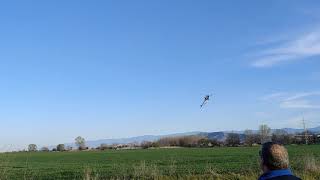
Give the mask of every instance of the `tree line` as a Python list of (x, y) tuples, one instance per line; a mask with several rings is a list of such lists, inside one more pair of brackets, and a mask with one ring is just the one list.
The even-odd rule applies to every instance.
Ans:
[(227, 146), (231, 147), (240, 146), (253, 146), (262, 144), (266, 142), (274, 142), (285, 145), (294, 144), (315, 144), (320, 143), (320, 134), (315, 134), (311, 132), (305, 132), (293, 134), (290, 134), (284, 130), (280, 129), (277, 129), (272, 132), (271, 128), (266, 125), (261, 125), (258, 131), (246, 130), (241, 134), (233, 132), (227, 133), (226, 138), (221, 140), (213, 139), (215, 138), (209, 139), (208, 137), (196, 135), (191, 136), (173, 137), (166, 137), (154, 142), (143, 142), (141, 145), (142, 148), (158, 147), (169, 146), (192, 147), (204, 147)]
[[(233, 132), (227, 133), (226, 137), (223, 139), (208, 138), (207, 136), (203, 135), (193, 135), (185, 136), (165, 137), (158, 139), (160, 140), (152, 141), (145, 141), (140, 143), (120, 144), (116, 144), (110, 145), (106, 144), (102, 144), (98, 147), (91, 149), (94, 150), (119, 149), (126, 149), (124, 148), (133, 149), (140, 148), (145, 149), (149, 148), (170, 147), (213, 147), (226, 146), (230, 147), (243, 146), (254, 146), (262, 144), (270, 141), (278, 143), (285, 145), (294, 144), (313, 144), (320, 143), (320, 135), (315, 134), (311, 132), (305, 132), (293, 134), (290, 134), (284, 130), (278, 129), (272, 132), (271, 128), (266, 125), (260, 125), (259, 130), (257, 131), (250, 130), (246, 130), (241, 134)], [(75, 139), (75, 143), (78, 148), (74, 150), (86, 150), (90, 149), (86, 146), (86, 142), (84, 138), (79, 136)], [(59, 144), (50, 151), (70, 151), (74, 149), (68, 145), (67, 148), (64, 144)], [(31, 143), (28, 147), (28, 151), (38, 151), (37, 145)], [(39, 151), (49, 151), (48, 147), (42, 147)]]
[[(80, 136), (79, 136), (75, 138), (75, 145), (77, 146), (77, 150), (86, 150), (90, 149), (86, 146), (86, 142), (84, 138)], [(73, 150), (73, 147), (69, 146), (65, 146), (64, 144), (58, 144), (54, 149), (53, 147), (51, 151), (69, 151)], [(33, 152), (39, 151), (37, 145), (35, 144), (29, 144), (28, 147), (28, 151)], [(43, 147), (39, 150), (44, 152), (48, 152), (51, 150), (47, 147)]]

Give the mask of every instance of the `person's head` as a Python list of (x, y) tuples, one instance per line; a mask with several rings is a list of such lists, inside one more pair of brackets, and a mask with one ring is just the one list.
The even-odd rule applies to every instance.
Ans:
[(270, 142), (266, 142), (268, 143), (264, 143), (260, 152), (259, 152), (261, 160), (261, 167), (264, 172), (267, 172), (272, 170), (276, 170), (285, 169), (289, 168), (289, 160), (288, 153), (285, 147), (279, 144), (274, 143)]

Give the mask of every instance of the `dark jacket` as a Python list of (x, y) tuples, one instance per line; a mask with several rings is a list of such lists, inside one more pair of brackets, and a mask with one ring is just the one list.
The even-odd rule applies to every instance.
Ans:
[(284, 169), (282, 170), (275, 170), (265, 173), (264, 174), (260, 176), (259, 180), (301, 180), (301, 179), (293, 175), (291, 171), (288, 169)]

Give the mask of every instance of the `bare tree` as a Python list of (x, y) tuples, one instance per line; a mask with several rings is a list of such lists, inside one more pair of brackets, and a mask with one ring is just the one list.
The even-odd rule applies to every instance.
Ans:
[(58, 144), (56, 149), (58, 150), (56, 151), (65, 151), (65, 145), (63, 144)]
[(107, 144), (103, 143), (101, 144), (100, 145), (99, 150), (103, 150), (110, 149), (113, 148)]
[[(258, 134), (256, 134), (251, 130), (245, 130), (244, 133), (245, 137), (244, 141), (245, 145), (250, 146), (251, 146), (256, 143), (260, 143), (260, 140), (258, 136), (257, 138)], [(256, 140), (259, 139), (259, 141)]]
[(35, 144), (29, 144), (28, 147), (28, 151), (33, 152), (37, 151), (37, 145)]
[(226, 140), (225, 142), (227, 146), (236, 146), (240, 145), (240, 135), (236, 133), (229, 133), (227, 136)]
[(75, 144), (77, 145), (79, 150), (83, 150), (86, 149), (85, 140), (83, 137), (79, 136), (76, 138), (75, 139)]
[(244, 133), (244, 144), (249, 145), (247, 146), (252, 146), (253, 142), (254, 144), (254, 138), (253, 140), (254, 134), (252, 130), (245, 130)]
[(47, 152), (49, 151), (48, 147), (43, 147), (42, 146), (41, 151), (46, 152)]
[(179, 146), (179, 137), (165, 137), (160, 139), (156, 142), (158, 142), (160, 146)]
[(245, 137), (244, 141), (245, 145), (247, 145), (252, 146), (253, 142), (252, 138), (253, 132), (252, 130), (245, 130), (244, 133)]
[(187, 136), (183, 136), (167, 137), (162, 138), (157, 141), (153, 146), (173, 146), (190, 147), (194, 147), (198, 146), (200, 140), (204, 138), (204, 137), (196, 135), (191, 135)]
[(149, 141), (144, 141), (141, 143), (141, 147), (144, 149), (147, 149), (151, 147), (152, 147), (153, 142)]
[(292, 140), (292, 136), (288, 134), (285, 130), (278, 129), (274, 131), (272, 135), (272, 141), (277, 143), (284, 144), (291, 144)]
[(183, 136), (179, 138), (178, 143), (179, 141), (179, 146), (184, 147), (195, 147), (199, 144), (198, 143), (203, 137), (195, 135), (192, 135), (188, 136)]
[(265, 143), (266, 142), (270, 142), (271, 140), (271, 128), (270, 128), (265, 124), (261, 125), (260, 124), (259, 131), (259, 132), (261, 140), (261, 144)]

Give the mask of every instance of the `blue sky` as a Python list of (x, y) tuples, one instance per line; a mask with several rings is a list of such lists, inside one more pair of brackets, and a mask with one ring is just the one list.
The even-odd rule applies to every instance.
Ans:
[[(320, 14), (320, 5), (319, 1), (218, 1), (109, 1), (60, 1), (18, 1), (2, 2), (0, 8), (0, 122), (0, 146), (4, 148), (23, 147), (30, 143), (35, 143), (39, 146), (70, 142), (79, 134), (89, 140), (107, 138), (126, 137), (149, 134), (162, 134), (191, 131), (207, 131), (257, 129), (259, 124), (265, 123), (274, 128), (289, 127), (302, 128), (301, 121), (302, 115), (306, 118), (309, 126), (320, 125)], [(199, 109), (203, 96), (208, 93), (214, 93), (214, 98), (203, 110)]]

